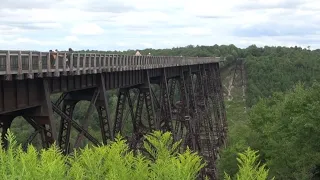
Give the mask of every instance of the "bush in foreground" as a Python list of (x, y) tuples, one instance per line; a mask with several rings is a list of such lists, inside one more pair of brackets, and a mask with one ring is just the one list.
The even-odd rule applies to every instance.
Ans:
[(135, 153), (129, 149), (128, 145), (125, 140), (118, 136), (115, 141), (108, 145), (90, 148), (86, 147), (79, 152), (74, 152), (73, 156), (64, 156), (55, 145), (50, 148), (39, 152), (30, 144), (26, 152), (23, 151), (21, 147), (17, 145), (15, 138), (10, 131), (8, 135), (9, 146), (6, 151), (0, 148), (0, 173), (1, 179), (20, 179), (27, 180), (57, 179), (55, 180), (64, 179), (80, 180), (85, 179), (91, 180), (106, 179), (137, 179), (141, 180), (148, 179), (159, 179), (192, 180), (197, 178), (200, 171), (205, 165), (202, 161), (201, 157), (195, 153), (193, 153), (188, 149), (181, 153), (177, 152), (182, 141), (174, 142), (170, 132), (163, 133), (156, 131), (145, 136), (144, 147), (146, 153)]
[[(261, 166), (260, 162), (257, 162), (259, 157), (259, 155), (257, 155), (258, 151), (251, 150), (249, 147), (244, 153), (239, 153), (238, 156), (237, 160), (238, 162), (239, 170), (235, 176), (234, 179), (239, 180), (267, 180), (269, 170), (264, 167), (267, 165), (263, 164)], [(231, 178), (226, 172), (225, 175), (225, 180), (231, 180)], [(274, 179), (273, 177), (272, 180)]]

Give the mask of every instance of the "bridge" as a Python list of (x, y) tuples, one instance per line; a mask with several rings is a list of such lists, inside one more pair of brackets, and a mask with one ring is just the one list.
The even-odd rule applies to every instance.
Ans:
[[(123, 133), (123, 125), (129, 121), (132, 126), (132, 131), (127, 138), (131, 148), (136, 149), (140, 147), (143, 135), (153, 130), (171, 131), (175, 140), (182, 139), (183, 147), (189, 146), (192, 150), (199, 152), (207, 163), (204, 173), (214, 177), (216, 173), (215, 162), (218, 157), (219, 148), (224, 145), (227, 130), (226, 119), (219, 68), (220, 57), (192, 57), (170, 56), (140, 56), (94, 53), (74, 53), (64, 52), (60, 53), (28, 51), (12, 51), (0, 50), (0, 126), (2, 130), (3, 145), (8, 146), (4, 137), (7, 131), (15, 117), (22, 116), (35, 130), (25, 143), (31, 143), (37, 134), (41, 135), (42, 147), (47, 148), (56, 141), (64, 154), (68, 154), (73, 147), (78, 147), (80, 142), (85, 138), (95, 145), (106, 144), (112, 140), (117, 133)], [(95, 107), (99, 115), (100, 131), (102, 142), (96, 139), (88, 130), (88, 118)], [(83, 100), (90, 101), (90, 105), (86, 113), (84, 123), (80, 124), (71, 117), (76, 104)], [(110, 111), (107, 90), (118, 89), (118, 96), (115, 117), (110, 117)], [(70, 141), (71, 129), (78, 131), (78, 136), (73, 145)], [(58, 93), (61, 95), (54, 103), (49, 95)], [(124, 114), (125, 110), (130, 113), (130, 119)], [(154, 93), (157, 88), (160, 93)], [(55, 118), (58, 114), (59, 119)]]

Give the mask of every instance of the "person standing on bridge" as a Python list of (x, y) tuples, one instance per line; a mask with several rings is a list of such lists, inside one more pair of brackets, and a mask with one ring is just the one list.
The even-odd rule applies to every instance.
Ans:
[(70, 61), (69, 61), (71, 58), (73, 52), (74, 52), (72, 48), (70, 48), (69, 47), (68, 52), (66, 60), (66, 65), (68, 69), (70, 66)]
[(51, 67), (54, 67), (54, 69), (56, 65), (57, 53), (56, 51), (49, 50), (50, 55), (50, 59)]
[(138, 49), (135, 54), (135, 56), (141, 56), (141, 54)]

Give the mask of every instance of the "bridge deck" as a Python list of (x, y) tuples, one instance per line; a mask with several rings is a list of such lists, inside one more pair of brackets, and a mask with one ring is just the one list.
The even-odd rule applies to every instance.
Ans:
[(50, 52), (20, 51), (4, 51), (3, 49), (0, 53), (0, 76), (4, 76), (6, 80), (12, 80), (12, 75), (17, 79), (21, 79), (25, 78), (32, 79), (35, 77), (42, 77), (44, 76), (49, 77), (53, 76), (55, 77), (72, 75), (93, 74), (104, 72), (112, 72), (136, 70), (151, 69), (170, 67), (182, 66), (220, 62), (220, 57), (192, 57), (170, 56), (145, 56), (123, 55), (100, 53), (57, 53), (57, 58), (54, 62), (50, 57)]

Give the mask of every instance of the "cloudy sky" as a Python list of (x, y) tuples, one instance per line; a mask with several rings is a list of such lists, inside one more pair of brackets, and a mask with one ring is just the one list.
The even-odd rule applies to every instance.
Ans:
[(320, 48), (320, 0), (314, 0), (54, 0), (50, 1), (44, 0), (1, 0), (0, 11), (0, 49), (22, 49), (33, 50), (66, 49), (70, 47), (76, 49), (123, 50), (129, 49), (158, 48), (168, 48), (192, 44), (197, 45), (232, 44), (243, 48), (254, 43), (259, 46), (270, 45), (292, 46), (296, 45), (306, 47), (310, 45), (312, 49)]

